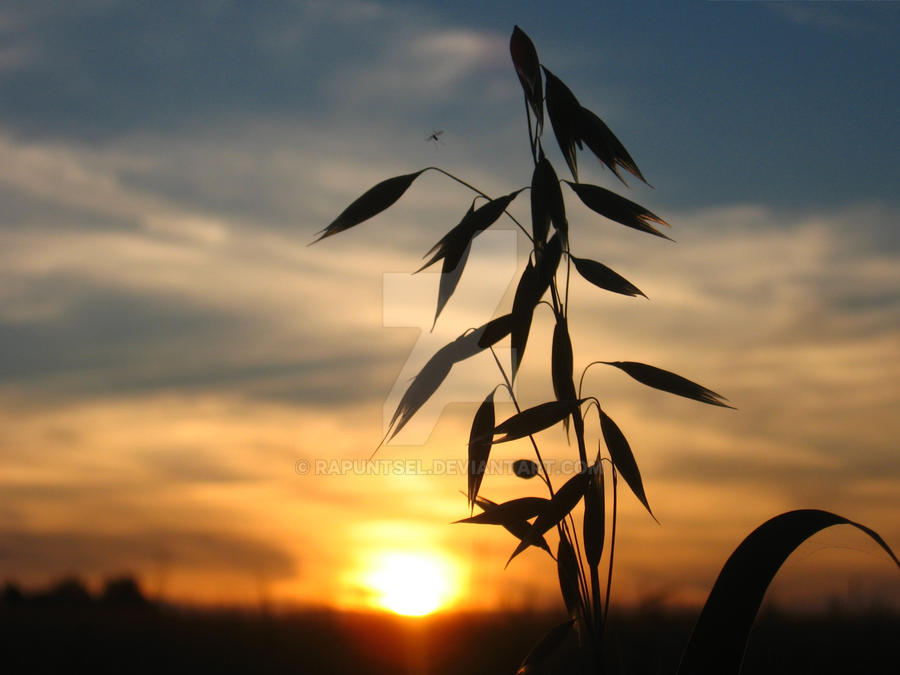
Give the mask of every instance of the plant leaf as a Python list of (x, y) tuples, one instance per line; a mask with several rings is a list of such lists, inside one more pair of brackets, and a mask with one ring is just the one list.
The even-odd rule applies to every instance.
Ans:
[(453, 365), (482, 351), (509, 334), (511, 323), (511, 315), (504, 315), (488, 322), (477, 329), (461, 336), (437, 351), (414, 378), (401, 399), (392, 417), (386, 440), (392, 440), (437, 389), (449, 373)]
[(508, 560), (507, 565), (520, 553), (530, 546), (536, 543), (539, 537), (562, 521), (575, 507), (581, 499), (590, 479), (590, 471), (586, 470), (574, 475), (557, 491), (543, 508)]
[(870, 536), (892, 559), (900, 569), (900, 561), (883, 539), (874, 531), (860, 524), (826, 511), (812, 509), (791, 511), (774, 517), (753, 531), (735, 550), (724, 565), (703, 609), (681, 660), (678, 675), (717, 673), (724, 675), (735, 674), (739, 672), (750, 630), (767, 588), (780, 567), (791, 553), (808, 538), (826, 527), (841, 524), (852, 525)]
[(493, 434), (506, 434), (502, 437), (493, 442), (500, 443), (520, 439), (548, 428), (560, 422), (574, 411), (581, 404), (583, 400), (554, 401), (540, 404), (522, 411), (514, 415), (495, 427)]
[[(572, 378), (573, 364), (573, 352), (566, 318), (557, 312), (552, 341), (551, 358), (551, 377), (554, 393), (558, 401), (576, 400), (577, 396)], [(563, 419), (564, 428), (568, 434), (569, 417)]]
[(546, 68), (542, 66), (546, 77), (546, 98), (547, 108), (553, 130), (561, 151), (575, 181), (578, 180), (577, 169), (576, 144), (581, 148), (580, 134), (581, 120), (581, 107), (571, 90)]
[(425, 169), (413, 173), (397, 176), (384, 180), (371, 188), (353, 202), (330, 224), (318, 233), (319, 237), (310, 243), (315, 243), (323, 239), (346, 230), (374, 216), (388, 208), (400, 198), (412, 183)]
[(571, 401), (577, 398), (572, 375), (573, 371), (573, 351), (566, 318), (557, 313), (552, 342), (551, 365), (551, 377), (555, 396), (558, 401)]
[(521, 188), (507, 195), (491, 200), (476, 209), (471, 206), (461, 221), (434, 245), (425, 256), (432, 255), (431, 259), (426, 262), (417, 272), (421, 271), (439, 260), (448, 256), (455, 256), (460, 257), (473, 238), (496, 222), (512, 201), (525, 188)]
[(587, 207), (605, 217), (618, 223), (671, 241), (671, 238), (661, 232), (651, 225), (651, 222), (667, 226), (666, 222), (642, 206), (631, 201), (611, 191), (596, 185), (565, 181)]
[(513, 462), (513, 472), (518, 478), (529, 479), (534, 478), (538, 472), (538, 466), (534, 461), (526, 459), (521, 459)]
[(498, 504), (482, 497), (476, 497), (475, 501), (485, 512), (457, 521), (453, 524), (460, 523), (503, 525), (516, 521), (524, 522), (531, 527), (526, 521), (536, 516), (543, 510), (550, 500), (544, 498), (534, 497), (519, 498)]
[(520, 279), (514, 298), (512, 311), (511, 344), (512, 357), (511, 377), (514, 381), (523, 357), (529, 334), (535, 308), (549, 287), (558, 266), (561, 256), (561, 245), (559, 235), (555, 233), (543, 248), (534, 250), (535, 262), (529, 261)]
[(542, 154), (540, 159), (536, 165), (532, 176), (531, 191), (532, 227), (536, 247), (541, 248), (545, 243), (551, 221), (560, 234), (563, 241), (567, 241), (568, 226), (562, 193), (557, 176), (550, 162)]
[(492, 346), (510, 334), (512, 323), (512, 317), (510, 313), (496, 318), (488, 322), (475, 332), (476, 338), (476, 343), (479, 349), (485, 349)]
[(538, 56), (533, 43), (527, 35), (516, 24), (510, 40), (510, 52), (513, 63), (527, 100), (535, 114), (537, 125), (537, 136), (540, 136), (543, 123), (542, 81)]
[(550, 163), (542, 156), (533, 171), (530, 196), (532, 220), (532, 231), (535, 247), (542, 247), (546, 241), (550, 224), (550, 214), (548, 200), (546, 193), (546, 165)]
[(400, 401), (392, 417), (389, 427), (387, 440), (392, 440), (437, 389), (449, 373), (456, 360), (455, 355), (455, 342), (447, 345), (436, 352), (417, 375), (413, 379)]
[(539, 281), (537, 271), (530, 258), (518, 282), (511, 312), (512, 319), (511, 334), (511, 376), (514, 381), (523, 358), (535, 307), (540, 298), (539, 293)]
[(591, 111), (581, 106), (579, 118), (579, 135), (583, 142), (595, 155), (604, 164), (625, 184), (618, 167), (621, 167), (645, 183), (648, 184), (636, 164), (622, 144), (603, 121)]
[(639, 295), (646, 298), (645, 294), (627, 280), (608, 267), (594, 260), (574, 257), (570, 255), (570, 257), (580, 275), (592, 284), (609, 291), (633, 297)]
[(489, 440), (478, 440), (491, 433), (495, 424), (494, 391), (492, 390), (477, 410), (472, 423), (468, 446), (468, 500), (470, 511), (474, 506), (486, 467), (492, 444)]
[(599, 412), (603, 437), (615, 467), (625, 480), (635, 495), (648, 511), (652, 517), (653, 515), (646, 497), (640, 473), (629, 444), (623, 433), (611, 418), (601, 409)]
[(516, 675), (527, 675), (532, 672), (532, 667), (544, 662), (562, 645), (570, 632), (574, 622), (574, 618), (561, 624), (548, 631), (545, 635), (532, 649), (523, 661), (516, 672)]
[(448, 256), (444, 258), (443, 267), (439, 287), (439, 292), (436, 311), (433, 323), (432, 330), (436, 324), (439, 315), (456, 288), (460, 279), (471, 249), (471, 241), (465, 248), (462, 254), (458, 259)]
[(458, 257), (471, 239), (467, 233), (469, 228), (468, 225), (472, 217), (475, 210), (475, 203), (474, 199), (469, 208), (459, 223), (446, 233), (423, 257), (433, 256), (432, 258), (422, 265), (415, 273), (420, 272), (446, 256), (452, 252)]
[(721, 395), (683, 377), (668, 371), (642, 363), (627, 361), (616, 361), (614, 362), (600, 362), (605, 364), (614, 366), (622, 370), (639, 382), (647, 386), (712, 405), (733, 409), (735, 408), (723, 402), (728, 400)]
[(585, 492), (585, 501), (583, 527), (583, 538), (585, 554), (588, 564), (594, 568), (598, 567), (601, 559), (605, 541), (605, 503), (604, 480), (602, 469), (602, 464), (598, 455), (597, 461), (592, 468), (590, 482)]
[(557, 571), (562, 595), (569, 615), (573, 620), (577, 620), (581, 612), (581, 600), (578, 576), (578, 562), (572, 546), (565, 536), (560, 536), (557, 553)]
[[(509, 506), (503, 510), (502, 522), (491, 522), (497, 516), (489, 516), (487, 521), (468, 519), (460, 522), (482, 522), (494, 525), (502, 525), (504, 529), (520, 541), (531, 528), (528, 518), (534, 517), (548, 500), (537, 497), (523, 497), (519, 499), (514, 499), (510, 502), (504, 502)], [(498, 504), (482, 497), (475, 497), (475, 503), (486, 511), (490, 511), (498, 507), (504, 507), (504, 504)], [(550, 548), (547, 544), (547, 540), (542, 536), (536, 544), (550, 554)], [(474, 518), (485, 515), (481, 513)]]

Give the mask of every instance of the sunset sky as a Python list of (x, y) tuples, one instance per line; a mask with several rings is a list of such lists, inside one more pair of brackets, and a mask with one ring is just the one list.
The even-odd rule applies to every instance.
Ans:
[[(439, 274), (412, 275), (423, 255), (469, 208), (470, 193), (433, 171), (421, 176), (394, 208), (348, 233), (306, 246), (347, 204), (381, 179), (436, 164), (495, 196), (529, 184), (531, 167), (521, 90), (507, 50), (514, 23), (531, 35), (543, 62), (615, 131), (654, 187), (617, 184), (592, 156), (580, 154), (581, 179), (621, 192), (671, 222), (674, 244), (602, 221), (565, 189), (573, 253), (605, 262), (642, 289), (649, 300), (610, 295), (573, 278), (570, 301), (576, 372), (595, 359), (643, 361), (677, 372), (726, 395), (738, 411), (715, 408), (644, 388), (615, 370), (590, 369), (584, 384), (625, 432), (637, 458), (658, 524), (622, 489), (614, 601), (701, 604), (724, 560), (747, 533), (775, 513), (794, 508), (823, 508), (864, 523), (900, 549), (900, 173), (898, 128), (900, 3), (678, 2), (597, 3), (290, 1), (259, 3), (8, 0), (0, 5), (0, 578), (36, 586), (70, 573), (93, 581), (133, 571), (153, 596), (203, 603), (300, 603), (360, 607), (379, 603), (375, 578), (390, 556), (425, 556), (448, 582), (443, 604), (474, 609), (559, 603), (555, 567), (546, 555), (532, 549), (502, 569), (516, 541), (497, 527), (449, 524), (466, 516), (465, 444), (476, 405), (501, 378), (485, 353), (459, 368), (420, 416), (366, 466), (407, 383), (432, 353), (465, 330), (506, 312), (527, 255), (525, 239), (503, 222), (477, 240), (464, 279), (431, 333)], [(881, 550), (850, 528), (834, 528), (804, 545), (776, 580), (772, 596), (784, 604), (889, 603), (900, 608), (900, 576)], [(527, 406), (549, 400), (550, 313), (538, 310), (516, 393)], [(496, 501), (540, 493), (540, 485), (497, 471), (485, 478), (482, 493)], [(559, 428), (538, 436), (548, 458), (558, 461), (576, 454)], [(549, 127), (544, 145), (561, 178), (569, 176)], [(530, 457), (528, 444), (497, 446), (499, 461)], [(510, 210), (527, 222), (529, 197), (523, 192)]]

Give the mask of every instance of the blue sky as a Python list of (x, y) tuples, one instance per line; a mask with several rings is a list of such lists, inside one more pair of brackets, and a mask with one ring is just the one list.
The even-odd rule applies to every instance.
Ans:
[[(897, 3), (678, 2), (598, 3), (179, 2), (31, 1), (0, 6), (0, 460), (10, 498), (0, 509), (7, 568), (27, 579), (60, 572), (56, 559), (86, 560), (86, 571), (98, 574), (124, 564), (152, 577), (159, 541), (172, 540), (172, 566), (205, 571), (220, 549), (247, 552), (216, 572), (237, 574), (250, 597), (267, 574), (287, 596), (309, 600), (339, 553), (303, 517), (313, 511), (350, 537), (361, 505), (338, 482), (301, 483), (290, 468), (297, 457), (364, 456), (380, 437), (381, 417), (428, 351), (480, 320), (485, 290), (465, 281), (429, 337), (435, 278), (426, 276), (423, 303), (409, 299), (407, 327), (387, 320), (387, 275), (406, 274), (469, 204), (465, 191), (428, 173), (388, 215), (309, 249), (305, 245), (351, 200), (380, 179), (435, 163), (497, 195), (531, 180), (521, 92), (509, 60), (508, 39), (514, 23), (532, 36), (543, 62), (616, 131), (655, 188), (634, 185), (626, 194), (672, 222), (675, 246), (598, 226), (573, 203), (573, 243), (588, 257), (600, 257), (649, 293), (651, 303), (598, 301), (585, 290), (576, 365), (598, 358), (646, 360), (692, 376), (736, 401), (742, 412), (728, 417), (657, 399), (598, 377), (647, 451), (645, 476), (684, 547), (685, 575), (671, 577), (690, 602), (742, 533), (781, 508), (820, 506), (859, 516), (899, 546), (900, 466), (896, 451), (900, 328), (897, 131), (900, 7)], [(404, 522), (419, 493), (435, 490), (411, 479), (409, 486), (365, 481), (380, 522)], [(457, 448), (474, 395), (456, 388), (430, 446)], [(470, 540), (429, 529), (459, 517), (455, 481), (445, 479), (446, 498), (413, 520), (437, 542)], [(639, 548), (652, 531), (637, 512), (624, 515), (635, 534), (632, 567), (641, 568)], [(582, 179), (620, 190), (597, 164), (582, 155)], [(487, 248), (471, 264), (489, 271), (509, 262)], [(537, 362), (519, 385), (538, 398), (543, 391)], [(658, 572), (649, 569), (622, 582), (631, 595)], [(197, 580), (187, 573), (166, 592), (189, 595)], [(724, 522), (714, 546), (707, 535), (711, 508)], [(550, 136), (545, 144), (562, 177), (561, 158)], [(645, 405), (654, 406), (655, 431), (641, 421)], [(192, 535), (210, 555), (183, 552)], [(406, 496), (386, 504), (376, 496), (381, 488)], [(435, 129), (444, 129), (443, 146), (424, 140)], [(396, 453), (422, 451), (410, 439)]]

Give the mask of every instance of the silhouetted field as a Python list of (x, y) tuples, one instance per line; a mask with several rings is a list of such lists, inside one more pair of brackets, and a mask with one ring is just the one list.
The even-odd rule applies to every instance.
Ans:
[[(118, 598), (69, 595), (68, 600), (8, 597), (0, 607), (0, 636), (3, 673), (77, 672), (94, 673), (205, 672), (228, 673), (427, 673), (431, 675), (465, 673), (511, 674), (535, 641), (565, 617), (541, 612), (445, 614), (415, 620), (383, 614), (315, 610), (278, 614), (244, 611), (185, 609), (140, 601), (125, 589)], [(833, 611), (821, 616), (796, 616), (769, 611), (759, 620), (752, 637), (743, 673), (896, 673), (896, 640), (900, 632), (900, 615), (886, 612), (850, 613)], [(611, 622), (608, 659), (611, 673), (674, 673), (696, 614), (654, 611), (622, 613)], [(567, 672), (564, 654), (548, 672)]]

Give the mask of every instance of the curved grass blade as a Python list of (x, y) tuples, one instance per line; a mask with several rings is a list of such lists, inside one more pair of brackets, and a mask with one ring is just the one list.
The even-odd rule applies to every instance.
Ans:
[(393, 439), (437, 389), (449, 373), (457, 359), (453, 356), (455, 343), (451, 343), (437, 351), (413, 379), (400, 401), (391, 419), (387, 440)]
[(635, 495), (648, 511), (652, 517), (653, 515), (646, 497), (640, 473), (629, 444), (624, 435), (614, 421), (600, 408), (599, 412), (603, 437), (615, 467), (625, 480)]
[(491, 433), (495, 424), (494, 391), (492, 390), (482, 403), (476, 412), (471, 427), (468, 448), (468, 503), (471, 511), (473, 509), (484, 474), (492, 445), (491, 440), (480, 440)]
[(576, 98), (569, 88), (546, 68), (542, 66), (546, 79), (546, 104), (552, 127), (560, 149), (575, 181), (578, 181), (577, 167), (576, 144), (581, 148), (580, 134), (581, 120), (581, 107)]
[[(498, 504), (482, 497), (476, 497), (476, 502), (485, 512), (464, 520), (456, 521), (462, 523), (475, 523), (500, 525), (514, 536), (520, 540), (529, 532), (531, 525), (528, 520), (540, 512), (549, 500), (541, 498), (529, 497), (511, 500), (502, 504)], [(550, 548), (543, 536), (535, 544), (550, 554)]]
[(582, 471), (569, 479), (552, 497), (539, 514), (506, 563), (508, 565), (514, 558), (531, 545), (535, 544), (540, 536), (559, 523), (572, 511), (581, 499), (590, 479), (590, 471)]
[(623, 184), (627, 184), (619, 172), (619, 167), (621, 167), (645, 183), (649, 185), (637, 166), (623, 145), (602, 120), (598, 116), (588, 109), (581, 106), (579, 120), (579, 135), (582, 140), (601, 162), (609, 168)]
[(507, 314), (496, 318), (488, 322), (475, 332), (476, 339), (476, 343), (479, 349), (486, 349), (495, 344), (510, 334), (512, 323), (512, 314)]
[(611, 191), (596, 185), (565, 181), (569, 185), (587, 207), (605, 217), (618, 223), (671, 241), (671, 238), (661, 232), (651, 225), (651, 222), (667, 226), (665, 221), (642, 206), (631, 201)]
[(421, 271), (441, 259), (447, 257), (461, 257), (466, 248), (473, 238), (496, 222), (509, 205), (524, 187), (509, 194), (489, 201), (476, 209), (471, 206), (461, 221), (438, 241), (426, 255), (433, 255), (417, 272)]
[(420, 267), (415, 273), (420, 272), (446, 256), (452, 251), (458, 252), (464, 250), (467, 243), (470, 239), (466, 234), (467, 228), (475, 209), (475, 202), (474, 199), (466, 213), (457, 225), (445, 234), (423, 257), (427, 257), (432, 254), (432, 258)]
[(511, 379), (515, 379), (525, 351), (535, 308), (550, 286), (561, 258), (561, 245), (559, 235), (554, 233), (544, 248), (535, 250), (535, 263), (530, 259), (518, 283), (512, 309), (511, 344)]
[(511, 314), (512, 318), (511, 333), (511, 378), (515, 379), (525, 351), (535, 308), (543, 293), (540, 289), (540, 283), (537, 271), (530, 258), (516, 288)]
[(542, 81), (538, 56), (534, 45), (525, 32), (515, 25), (510, 41), (510, 53), (517, 75), (522, 86), (526, 98), (535, 114), (537, 122), (537, 131), (536, 135), (540, 136), (543, 123)]
[(504, 315), (488, 322), (477, 329), (461, 336), (437, 351), (414, 378), (401, 399), (392, 417), (389, 427), (388, 433), (382, 443), (393, 439), (437, 389), (449, 373), (453, 365), (482, 351), (509, 334), (511, 319), (509, 315)]
[(727, 399), (721, 395), (679, 375), (656, 367), (641, 363), (628, 361), (604, 362), (602, 363), (619, 368), (644, 385), (711, 405), (733, 409), (734, 407), (725, 403)]
[(553, 426), (572, 414), (585, 399), (580, 400), (552, 401), (529, 408), (514, 415), (495, 427), (493, 431), (494, 434), (505, 434), (502, 438), (496, 439), (494, 443), (506, 442), (523, 438)]
[(578, 575), (578, 562), (572, 546), (565, 536), (560, 536), (557, 553), (557, 569), (561, 592), (569, 615), (574, 620), (578, 620), (581, 614), (581, 599)]
[(826, 511), (812, 509), (787, 512), (774, 517), (753, 531), (735, 550), (724, 565), (703, 609), (681, 660), (678, 675), (697, 675), (711, 673), (726, 675), (739, 673), (750, 630), (767, 588), (780, 567), (791, 553), (808, 538), (827, 527), (840, 524), (852, 525), (868, 535), (885, 551), (900, 569), (900, 561), (881, 537), (874, 531), (860, 524)]
[(323, 239), (346, 230), (380, 213), (396, 202), (405, 192), (416, 178), (423, 173), (425, 169), (413, 173), (389, 178), (375, 185), (349, 205), (332, 223), (318, 233), (319, 237), (310, 243), (316, 243)]
[(516, 675), (528, 675), (534, 671), (534, 666), (537, 666), (547, 660), (564, 642), (570, 632), (574, 622), (574, 618), (561, 624), (548, 631), (545, 635), (532, 649), (523, 661), (516, 672)]
[[(577, 397), (572, 376), (573, 368), (573, 352), (566, 318), (557, 312), (552, 341), (551, 360), (551, 377), (554, 393), (558, 401), (574, 401)], [(564, 428), (568, 434), (569, 417), (563, 419)]]
[(531, 189), (531, 203), (533, 236), (537, 247), (543, 246), (546, 241), (551, 221), (560, 234), (563, 241), (567, 241), (568, 226), (562, 193), (557, 176), (550, 162), (542, 155), (535, 167), (532, 178)]
[(629, 296), (639, 296), (647, 297), (643, 292), (623, 277), (608, 267), (594, 260), (575, 257), (570, 255), (570, 257), (580, 275), (589, 282), (603, 289)]
[(577, 399), (573, 378), (573, 351), (566, 318), (560, 314), (557, 314), (552, 341), (551, 366), (551, 377), (555, 396), (558, 401), (572, 401)]
[(455, 290), (459, 282), (471, 249), (471, 241), (464, 249), (462, 254), (458, 259), (454, 257), (448, 256), (444, 258), (442, 272), (439, 287), (438, 301), (432, 328), (433, 330), (440, 313)]
[(515, 521), (524, 522), (530, 526), (527, 521), (542, 512), (550, 500), (544, 498), (534, 497), (519, 498), (498, 504), (482, 497), (476, 497), (475, 502), (484, 509), (483, 513), (453, 522), (454, 524), (461, 523), (505, 525)]
[(604, 480), (601, 463), (598, 455), (598, 460), (592, 468), (590, 482), (585, 492), (585, 499), (583, 529), (583, 541), (586, 559), (589, 565), (595, 569), (599, 568), (605, 541), (605, 501)]

